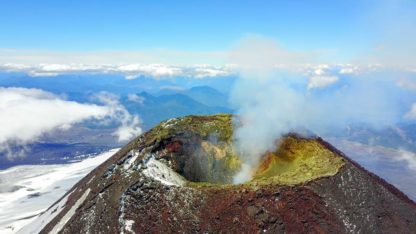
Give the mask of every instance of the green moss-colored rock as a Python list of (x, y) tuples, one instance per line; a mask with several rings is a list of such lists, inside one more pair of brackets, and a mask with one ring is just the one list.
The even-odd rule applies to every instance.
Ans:
[(219, 141), (230, 143), (232, 139), (233, 130), (232, 129), (232, 116), (228, 114), (217, 114), (219, 115), (205, 116), (188, 116), (174, 119), (170, 119), (161, 123), (148, 132), (146, 138), (148, 144), (153, 144), (179, 132), (184, 132), (189, 131), (198, 134), (204, 138), (213, 137), (217, 137)]

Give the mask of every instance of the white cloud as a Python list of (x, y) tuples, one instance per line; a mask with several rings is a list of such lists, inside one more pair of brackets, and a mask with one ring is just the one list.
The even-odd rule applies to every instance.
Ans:
[(411, 109), (405, 114), (405, 118), (410, 119), (416, 119), (416, 103), (414, 103), (411, 107)]
[(139, 116), (130, 116), (128, 120), (124, 120), (121, 125), (114, 133), (118, 138), (119, 143), (120, 142), (124, 142), (129, 140), (136, 136), (137, 136), (142, 133), (142, 129), (140, 127), (140, 121), (138, 117)]
[(338, 65), (321, 64), (319, 64), (315, 66), (309, 66), (307, 72), (306, 70), (306, 75), (310, 76), (307, 87), (308, 90), (318, 88), (323, 88), (331, 85), (337, 82), (339, 80), (338, 76), (333, 75), (337, 73), (343, 74), (343, 70), (348, 68), (348, 65), (336, 64)]
[(317, 65), (314, 71), (314, 74), (318, 76), (320, 76), (326, 74), (330, 68), (331, 67), (327, 64), (321, 64)]
[(119, 97), (113, 94), (106, 92), (101, 92), (93, 97), (93, 98), (104, 104), (109, 107), (109, 111), (108, 116), (110, 117), (108, 121), (116, 121), (120, 125), (116, 131), (113, 134), (118, 137), (118, 142), (124, 142), (131, 139), (136, 136), (142, 133), (142, 129), (140, 127), (140, 118), (136, 115), (131, 115), (119, 101)]
[(100, 119), (104, 117), (109, 111), (108, 107), (86, 104), (82, 104), (64, 100), (57, 96), (51, 93), (36, 89), (12, 88), (0, 88), (0, 122), (2, 126), (0, 137), (0, 151), (5, 151), (11, 157), (10, 143), (17, 145), (23, 145), (34, 141), (44, 133), (57, 128), (67, 129), (71, 125), (80, 122), (84, 120), (93, 118)]
[(416, 154), (408, 151), (402, 150), (399, 151), (399, 157), (395, 160), (402, 161), (406, 162), (408, 167), (412, 170), (416, 171)]
[[(74, 124), (91, 119), (96, 119), (99, 121), (109, 120), (117, 123), (121, 126), (114, 134), (118, 136), (119, 140), (123, 141), (131, 139), (136, 134), (141, 133), (138, 116), (131, 116), (124, 107), (119, 104), (118, 99), (100, 99), (106, 105), (84, 104), (65, 100), (60, 97), (48, 92), (38, 89), (14, 88), (0, 88), (0, 121), (1, 125), (0, 144), (0, 152), (5, 152), (9, 158), (23, 155), (24, 146), (39, 139), (45, 133), (58, 129), (67, 130)], [(21, 152), (17, 152), (11, 148), (15, 146), (23, 147)]]
[(116, 68), (115, 69), (115, 70), (127, 75), (126, 76), (127, 78), (132, 79), (141, 76), (162, 77), (173, 77), (177, 76), (184, 75), (183, 71), (180, 67), (170, 66), (159, 64), (151, 64), (147, 65), (135, 64), (130, 64), (128, 65), (123, 65)]
[(314, 76), (310, 78), (309, 81), (307, 88), (310, 89), (319, 88), (323, 88), (331, 85), (335, 83), (339, 80), (339, 78), (335, 76)]
[[(367, 70), (372, 70), (370, 69), (372, 65), (368, 65), (370, 66), (368, 68), (364, 66), (360, 66), (352, 64), (347, 63), (345, 64), (338, 64), (331, 66), (331, 70), (334, 71), (335, 71), (339, 74), (344, 75), (349, 75), (353, 74), (355, 75), (363, 72)], [(383, 67), (378, 67), (379, 69)]]
[[(356, 75), (368, 72), (378, 71), (384, 69), (383, 66), (376, 64), (361, 66), (349, 64), (330, 64), (320, 63), (310, 64), (300, 59), (296, 62), (297, 57), (301, 57), (303, 53), (295, 53), (287, 60), (276, 60), (273, 56), (285, 55), (290, 53), (278, 47), (274, 48), (269, 48), (266, 44), (265, 48), (259, 48), (248, 51), (243, 50), (237, 53), (231, 53), (230, 57), (241, 56), (240, 60), (235, 63), (214, 66), (206, 64), (192, 65), (173, 65), (156, 63), (152, 64), (79, 64), (73, 63), (69, 64), (45, 63), (43, 64), (31, 65), (10, 63), (0, 64), (0, 71), (7, 72), (22, 72), (34, 77), (49, 76), (56, 76), (64, 74), (112, 74), (121, 75), (128, 79), (136, 79), (142, 76), (160, 79), (163, 78), (180, 77), (199, 78), (208, 78), (232, 76), (236, 76), (240, 74), (241, 69), (262, 69), (266, 67), (271, 71), (288, 70), (303, 73), (308, 76), (326, 77), (340, 75)], [(261, 51), (270, 51), (267, 55), (271, 58), (255, 58), (251, 64), (245, 64), (245, 60), (249, 60), (251, 56), (256, 56)]]
[(339, 72), (341, 74), (354, 74), (356, 71), (356, 69), (352, 67), (344, 67), (346, 68), (341, 68)]
[(202, 65), (204, 66), (195, 67), (193, 70), (193, 77), (197, 78), (212, 77), (228, 76), (228, 75), (232, 74), (231, 66), (227, 66), (221, 67), (219, 66), (215, 67), (207, 65)]
[(141, 105), (142, 105), (145, 100), (145, 98), (136, 94), (128, 94), (127, 98), (128, 98), (129, 101), (137, 103)]
[(44, 76), (55, 76), (63, 74), (117, 74), (124, 75), (128, 79), (135, 79), (143, 76), (157, 78), (163, 78), (176, 77), (180, 76), (197, 78), (214, 77), (227, 76), (232, 74), (231, 66), (216, 66), (206, 65), (184, 66), (180, 66), (160, 64), (139, 64), (107, 65), (109, 64), (101, 65), (77, 64), (44, 64), (34, 65), (14, 64), (9, 63), (0, 65), (0, 71), (13, 72), (24, 72), (33, 77)]

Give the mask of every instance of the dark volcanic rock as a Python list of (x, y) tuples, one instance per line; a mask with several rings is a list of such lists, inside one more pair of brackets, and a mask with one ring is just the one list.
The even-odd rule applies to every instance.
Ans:
[(235, 154), (232, 145), (231, 115), (218, 115), (216, 116), (187, 117), (167, 121), (135, 139), (73, 187), (64, 198), (65, 206), (43, 229), (41, 233), (47, 233), (52, 230), (63, 233), (193, 233), (215, 233), (220, 232), (237, 233), (413, 233), (416, 229), (416, 205), (398, 190), (381, 179), (360, 167), (320, 138), (303, 138), (293, 135), (287, 136), (277, 151), (266, 155), (254, 179), (248, 183), (237, 185), (230, 184), (241, 163)]

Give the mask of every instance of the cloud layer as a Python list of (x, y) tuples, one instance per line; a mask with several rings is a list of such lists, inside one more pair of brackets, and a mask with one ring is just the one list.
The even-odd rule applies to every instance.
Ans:
[[(103, 121), (107, 119), (117, 122), (120, 126), (115, 133), (118, 137), (120, 141), (124, 141), (141, 132), (139, 125), (139, 120), (137, 116), (132, 116), (116, 101), (105, 100), (105, 105), (85, 104), (65, 100), (62, 98), (51, 93), (37, 89), (15, 88), (0, 88), (0, 122), (2, 126), (0, 137), (0, 152), (5, 152), (9, 158), (23, 155), (24, 151), (23, 147), (27, 144), (35, 141), (45, 133), (58, 129), (68, 130), (74, 124), (87, 120)], [(17, 152), (12, 147), (21, 147), (23, 151)]]
[(124, 75), (126, 79), (135, 79), (143, 76), (157, 78), (184, 77), (200, 78), (213, 77), (223, 77), (233, 74), (232, 66), (228, 65), (224, 66), (200, 65), (188, 66), (180, 66), (160, 64), (134, 64), (112, 65), (99, 65), (77, 64), (46, 64), (30, 65), (6, 63), (6, 64), (0, 64), (0, 71), (9, 72), (24, 72), (33, 77), (44, 76), (56, 76), (64, 74), (117, 74)]

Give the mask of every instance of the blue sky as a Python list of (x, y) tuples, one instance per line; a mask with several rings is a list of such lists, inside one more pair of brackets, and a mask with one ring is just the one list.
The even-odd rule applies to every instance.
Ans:
[[(415, 14), (416, 2), (396, 0), (378, 1), (373, 0), (315, 1), (302, 0), (296, 1), (137, 1), (44, 1), (2, 1), (0, 11), (0, 48), (5, 49), (83, 52), (88, 51), (151, 51), (157, 49), (184, 51), (227, 51), (243, 37), (252, 34), (266, 36), (275, 40), (285, 47), (294, 50), (326, 51), (332, 58), (342, 60), (349, 59), (372, 50), (380, 43), (388, 22), (396, 20), (405, 9), (409, 15)], [(414, 21), (416, 17), (411, 16), (407, 21)]]

